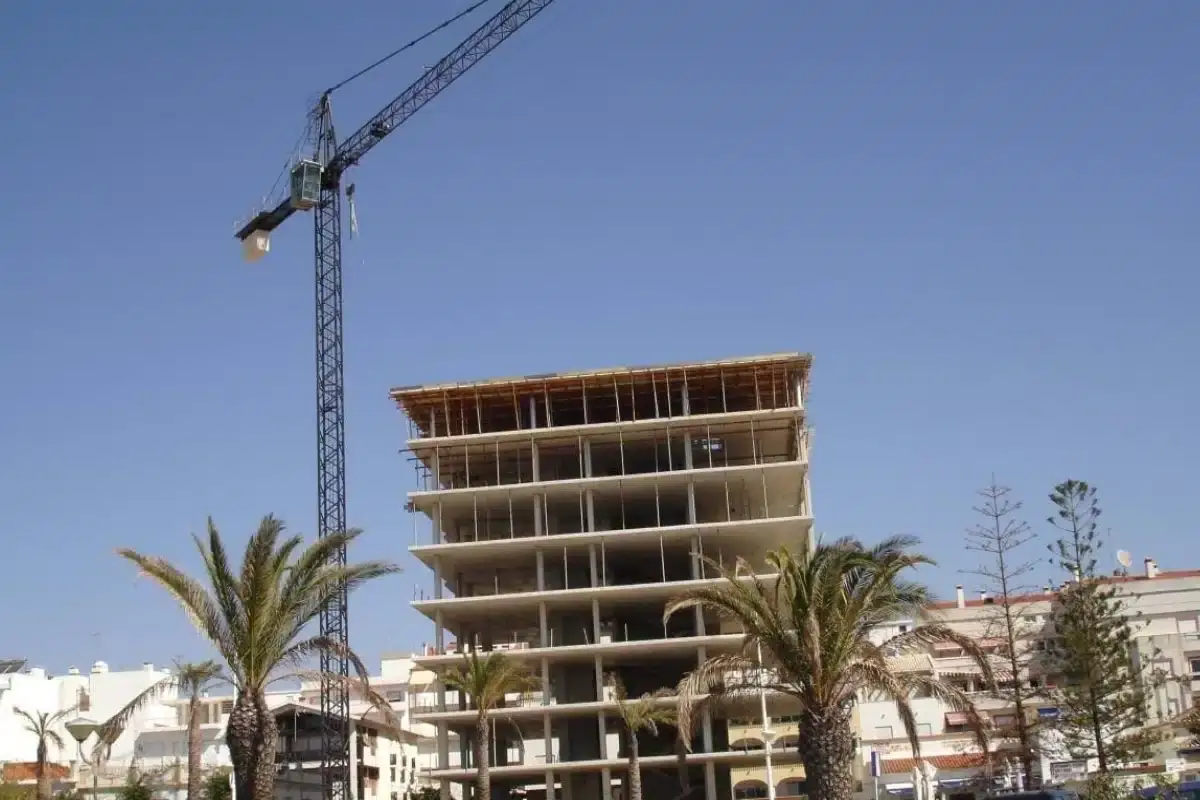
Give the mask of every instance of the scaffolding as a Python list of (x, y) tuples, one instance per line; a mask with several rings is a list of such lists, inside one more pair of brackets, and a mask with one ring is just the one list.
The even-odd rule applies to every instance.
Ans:
[(801, 406), (801, 398), (806, 394), (811, 355), (792, 353), (732, 360), (548, 374), (439, 385), (395, 388), (390, 394), (409, 419), (410, 439), (488, 434), (539, 428), (626, 422)]

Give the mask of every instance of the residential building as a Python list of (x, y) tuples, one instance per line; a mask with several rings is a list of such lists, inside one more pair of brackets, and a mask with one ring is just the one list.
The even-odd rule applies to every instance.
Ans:
[[(23, 731), (23, 723), (12, 711), (13, 706), (48, 712), (70, 709), (63, 722), (82, 716), (101, 723), (147, 688), (170, 675), (145, 664), (141, 670), (116, 672), (100, 661), (86, 677), (74, 669), (57, 679), (38, 669), (26, 669), (22, 661), (0, 662), (7, 672), (0, 675), (0, 760), (6, 776), (15, 781), (31, 782), (35, 739)], [(111, 797), (125, 783), (132, 766), (149, 775), (160, 800), (184, 800), (187, 781), (187, 735), (190, 701), (169, 690), (158, 701), (134, 717), (107, 760), (96, 766), (79, 760), (76, 744), (61, 724), (59, 733), (68, 744), (67, 753), (51, 753), (53, 776), (64, 789), (73, 783)], [(409, 709), (410, 680), (414, 672), (411, 657), (394, 656), (384, 659), (380, 675), (370, 679), (374, 689), (388, 699), (394, 716), (388, 721), (363, 698), (354, 698), (351, 708), (352, 775), (358, 800), (407, 800), (422, 783), (420, 761), (422, 751), (428, 760), (435, 749), (427, 743), (423, 748), (420, 732), (413, 731)], [(319, 686), (307, 682), (294, 690), (268, 693), (279, 727), (277, 794), (279, 800), (320, 800)], [(199, 705), (204, 775), (232, 767), (224, 731), (235, 700), (231, 694), (205, 695)], [(94, 738), (85, 743), (84, 756), (91, 760)], [(433, 679), (416, 670), (417, 680), (427, 686)]]
[[(78, 748), (63, 724), (78, 716), (102, 721), (122, 708), (142, 691), (168, 676), (168, 672), (147, 663), (140, 668), (127, 670), (111, 670), (105, 661), (96, 661), (86, 675), (72, 666), (65, 675), (52, 676), (43, 668), (28, 668), (23, 659), (0, 662), (0, 763), (32, 762), (36, 751), (36, 738), (26, 730), (26, 723), (14, 710), (20, 709), (30, 713), (68, 711), (54, 728), (67, 746), (62, 753), (52, 747), (49, 756), (53, 763), (72, 766), (78, 759)], [(137, 731), (154, 720), (172, 714), (171, 709), (163, 704), (154, 704), (136, 715), (129, 728), (112, 746), (110, 763), (128, 762), (134, 755)]]
[[(1187, 736), (1171, 724), (1200, 702), (1200, 570), (1161, 571), (1152, 559), (1146, 559), (1144, 572), (1135, 575), (1120, 573), (1103, 579), (1116, 588), (1130, 616), (1135, 638), (1134, 664), (1161, 672), (1168, 679), (1148, 697), (1149, 724), (1160, 727), (1167, 736), (1154, 760), (1123, 766), (1122, 772), (1148, 780), (1162, 771), (1190, 780), (1200, 775), (1200, 750), (1191, 747)], [(870, 795), (873, 788), (868, 766), (872, 751), (881, 754), (880, 790), (894, 796), (912, 792), (914, 784), (924, 783), (952, 800), (969, 797), (972, 785), (977, 785), (984, 773), (984, 759), (966, 717), (932, 696), (911, 700), (921, 741), (921, 762), (916, 762), (894, 703), (866, 696), (858, 706), (864, 795)], [(1016, 786), (1018, 769), (1010, 750), (1014, 742), (995, 733), (1014, 726), (1014, 707), (988, 693), (976, 665), (957, 647), (947, 644), (899, 657), (895, 665), (904, 670), (925, 672), (957, 685), (973, 698), (991, 731), (1001, 767), (994, 779), (1000, 786)], [(1028, 655), (1029, 666), (1019, 678), (1032, 694), (1030, 715), (1051, 719), (1057, 712), (1046, 694), (1038, 694), (1058, 679), (1042, 654), (1053, 635), (1054, 593), (1049, 586), (1043, 592), (1014, 599), (1021, 612), (1021, 652)], [(986, 651), (999, 655), (1005, 640), (998, 638), (995, 624), (999, 607), (986, 593), (969, 599), (960, 585), (955, 599), (937, 605), (938, 620), (974, 638)], [(1036, 779), (1055, 784), (1086, 777), (1097, 763), (1071, 759), (1046, 725), (1040, 734)], [(901, 620), (875, 633), (881, 643), (920, 621)]]
[[(402, 388), (391, 393), (411, 425), (408, 446), (418, 469), (420, 487), (409, 494), (409, 508), (426, 521), (424, 537), (411, 551), (433, 571), (433, 595), (413, 604), (434, 626), (434, 646), (416, 664), (438, 676), (461, 662), (461, 653), (504, 649), (539, 677), (540, 688), (490, 712), (494, 739), (490, 747), (493, 785), (523, 790), (526, 797), (617, 800), (627, 764), (611, 688), (617, 678), (632, 697), (671, 686), (708, 656), (741, 648), (740, 630), (698, 609), (663, 622), (664, 605), (686, 588), (718, 584), (721, 579), (709, 560), (730, 566), (739, 557), (766, 576), (765, 554), (781, 545), (809, 547), (813, 517), (808, 474), (809, 437), (804, 406), (811, 358), (786, 354), (666, 366), (626, 368)], [(731, 745), (746, 732), (707, 711), (686, 762), (692, 786), (702, 787), (706, 800), (744, 796), (767, 757), (764, 751)], [(432, 776), (443, 786), (467, 787), (472, 779), (476, 712), (438, 680), (435, 707), (420, 709), (414, 719), (437, 726), (438, 751)], [(646, 796), (670, 798), (679, 790), (674, 732), (638, 737)], [(794, 749), (777, 753), (771, 769), (796, 762)], [(779, 698), (773, 698), (772, 717), (790, 713)], [(730, 711), (736, 721), (755, 712), (752, 706)]]

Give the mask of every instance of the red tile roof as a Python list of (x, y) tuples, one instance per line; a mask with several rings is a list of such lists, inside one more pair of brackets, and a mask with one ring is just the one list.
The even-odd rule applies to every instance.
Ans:
[[(37, 780), (37, 766), (35, 762), (8, 762), (3, 765), (3, 781), (13, 783)], [(46, 774), (53, 780), (64, 780), (70, 776), (70, 767), (52, 762), (46, 764)]]
[[(952, 770), (976, 768), (984, 765), (984, 758), (982, 754), (966, 754), (954, 754), (931, 756), (921, 759), (938, 770)], [(917, 764), (917, 760), (910, 758), (901, 758), (899, 759), (890, 759), (882, 761), (882, 773), (887, 774), (909, 774)]]

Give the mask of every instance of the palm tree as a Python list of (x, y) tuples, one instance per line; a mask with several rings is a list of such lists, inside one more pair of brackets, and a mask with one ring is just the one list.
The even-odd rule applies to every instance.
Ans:
[(489, 765), (490, 724), (487, 712), (502, 706), (507, 694), (531, 691), (540, 685), (540, 681), (524, 667), (498, 651), (489, 652), (482, 660), (475, 651), (463, 655), (461, 666), (446, 673), (443, 680), (446, 687), (455, 690), (473, 701), (477, 711), (475, 753), (476, 779), (476, 800), (491, 800)]
[[(851, 727), (851, 707), (861, 693), (884, 696), (894, 701), (916, 757), (920, 756), (916, 722), (909, 698), (919, 694), (928, 694), (967, 714), (985, 755), (988, 751), (982, 723), (974, 705), (962, 691), (931, 676), (899, 671), (892, 657), (928, 647), (936, 642), (954, 642), (977, 663), (986, 682), (995, 685), (991, 663), (973, 640), (931, 620), (931, 598), (926, 587), (901, 577), (908, 569), (934, 562), (910, 549), (918, 543), (911, 537), (891, 537), (872, 549), (851, 538), (803, 549), (796, 556), (783, 547), (766, 558), (776, 578), (755, 576), (749, 564), (739, 558), (732, 570), (713, 563), (726, 580), (721, 585), (690, 590), (667, 606), (664, 619), (686, 608), (703, 607), (739, 623), (746, 634), (740, 652), (713, 657), (681, 682), (680, 726), (689, 742), (694, 704), (687, 699), (707, 696), (720, 700), (765, 690), (788, 695), (800, 704), (799, 749), (808, 777), (810, 795), (825, 800), (849, 800), (853, 790), (854, 737)], [(900, 619), (921, 619), (924, 623), (881, 644), (872, 643), (871, 631)]]
[(33, 734), (37, 739), (35, 770), (37, 781), (37, 793), (39, 800), (52, 800), (53, 796), (51, 778), (47, 770), (49, 745), (53, 745), (61, 750), (65, 748), (64, 740), (54, 728), (72, 712), (74, 708), (53, 712), (30, 712), (14, 707), (15, 714), (23, 719), (25, 730)]
[[(644, 730), (657, 736), (659, 725), (675, 725), (677, 720), (676, 709), (664, 706), (661, 701), (673, 694), (670, 690), (663, 689), (653, 693), (645, 693), (635, 700), (629, 700), (622, 682), (614, 676), (611, 683), (619, 717), (626, 740), (628, 764), (628, 800), (642, 800), (641, 770), (639, 756), (638, 733)], [(686, 754), (683, 754), (681, 785), (686, 779)]]
[[(285, 524), (272, 516), (264, 517), (246, 546), (239, 575), (231, 569), (225, 545), (210, 518), (207, 541), (194, 537), (205, 567), (203, 584), (163, 559), (124, 549), (117, 551), (170, 593), (224, 660), (225, 678), (235, 687), (235, 703), (228, 720), (226, 738), (234, 768), (236, 795), (244, 800), (271, 800), (273, 789), (277, 726), (264, 694), (270, 683), (299, 675), (300, 666), (321, 652), (348, 660), (355, 672), (352, 683), (374, 698), (367, 684), (367, 671), (358, 657), (333, 639), (312, 633), (311, 626), (333, 591), (350, 592), (370, 580), (399, 571), (399, 567), (383, 562), (342, 564), (339, 552), (362, 533), (358, 530), (330, 534), (304, 547), (299, 535), (281, 540)], [(325, 680), (338, 681), (340, 676), (322, 675)]]
[(187, 737), (188, 749), (187, 794), (188, 800), (200, 800), (202, 791), (201, 759), (202, 747), (200, 703), (204, 694), (214, 685), (222, 680), (223, 670), (220, 664), (212, 660), (194, 663), (176, 661), (173, 673), (156, 682), (135, 697), (101, 726), (98, 733), (102, 741), (115, 742), (127, 726), (134, 714), (171, 693), (176, 692), (188, 699), (188, 724)]

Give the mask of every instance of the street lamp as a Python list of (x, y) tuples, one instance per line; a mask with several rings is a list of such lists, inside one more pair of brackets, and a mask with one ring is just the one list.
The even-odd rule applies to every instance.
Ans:
[(88, 759), (84, 752), (84, 743), (100, 728), (100, 724), (90, 719), (80, 716), (64, 724), (69, 733), (77, 742), (79, 758), (81, 762), (88, 765), (92, 774), (92, 800), (97, 800), (98, 794), (98, 768), (96, 763)]

